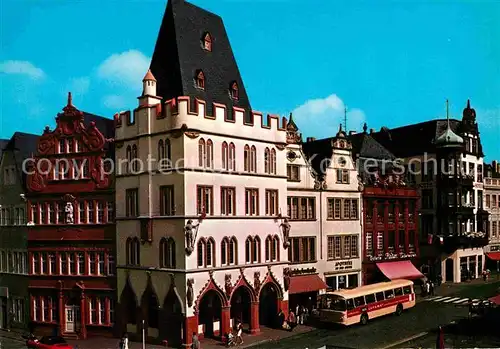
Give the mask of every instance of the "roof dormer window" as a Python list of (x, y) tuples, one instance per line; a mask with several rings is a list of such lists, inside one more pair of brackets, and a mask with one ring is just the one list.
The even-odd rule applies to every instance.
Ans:
[(197, 88), (205, 90), (205, 79), (203, 71), (199, 70), (198, 70), (195, 76), (195, 83)]
[(208, 51), (212, 51), (212, 39), (209, 33), (208, 32), (204, 34), (202, 41), (202, 46), (204, 50)]
[(239, 99), (239, 95), (238, 86), (236, 82), (233, 82), (230, 86), (230, 95), (232, 99), (237, 100)]

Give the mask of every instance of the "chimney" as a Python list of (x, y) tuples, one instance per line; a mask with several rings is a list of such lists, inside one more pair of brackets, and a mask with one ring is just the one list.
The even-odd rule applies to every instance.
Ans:
[(498, 164), (496, 160), (492, 161), (492, 163), (493, 171), (498, 172)]
[(349, 131), (349, 135), (354, 135), (358, 132), (355, 131)]
[(370, 134), (371, 134), (375, 133), (375, 129), (373, 128), (370, 129)]
[(312, 142), (316, 140), (316, 138), (314, 137), (307, 137), (306, 141), (308, 142)]

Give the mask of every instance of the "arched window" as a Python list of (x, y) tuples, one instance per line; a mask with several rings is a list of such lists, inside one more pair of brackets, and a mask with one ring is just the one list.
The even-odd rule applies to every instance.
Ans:
[(239, 99), (239, 93), (238, 86), (236, 82), (233, 82), (230, 86), (230, 95), (232, 99), (237, 100)]
[(246, 240), (245, 243), (245, 262), (247, 263), (251, 263), (252, 259), (252, 252), (253, 242), (253, 238), (249, 236)]
[(272, 174), (276, 174), (276, 151), (274, 148), (271, 150), (270, 163), (270, 173)]
[(229, 245), (229, 241), (227, 237), (225, 237), (221, 242), (221, 264), (223, 265), (227, 265), (228, 263), (228, 257)]
[(232, 265), (237, 264), (237, 242), (236, 237), (232, 237), (229, 242), (229, 264)]
[(269, 148), (265, 147), (264, 157), (265, 173), (271, 173), (270, 166), (270, 152)]
[(271, 236), (267, 236), (266, 238), (265, 245), (265, 258), (266, 262), (269, 261), (271, 261), (271, 256), (272, 242), (272, 238)]
[(250, 172), (256, 172), (257, 168), (256, 159), (256, 147), (254, 146), (251, 147), (250, 156)]
[(200, 71), (197, 71), (195, 78), (195, 84), (197, 88), (201, 89), (205, 89), (205, 77), (203, 71), (199, 70)]
[(271, 256), (271, 260), (274, 261), (278, 261), (279, 259), (279, 238), (278, 236), (274, 236), (272, 240)]
[(197, 244), (197, 263), (198, 267), (204, 267), (205, 265), (205, 256), (206, 242), (204, 239), (200, 239)]
[(228, 170), (234, 171), (236, 170), (235, 157), (235, 147), (234, 143), (230, 143), (229, 148), (229, 161)]
[(229, 168), (229, 151), (227, 142), (224, 141), (222, 145), (222, 166), (224, 170), (228, 170)]
[(158, 160), (161, 161), (164, 157), (164, 153), (165, 149), (163, 140), (161, 138), (158, 143)]
[(204, 161), (206, 154), (205, 140), (202, 137), (199, 141), (199, 146), (198, 144), (199, 150), (199, 166), (202, 167), (204, 166)]
[(261, 257), (261, 241), (259, 237), (257, 236), (255, 236), (253, 240), (252, 253), (252, 263), (260, 263)]
[(160, 242), (160, 267), (165, 268), (176, 268), (175, 243), (174, 239), (170, 238), (162, 238)]
[(207, 33), (209, 32), (205, 33), (202, 39), (202, 46), (204, 50), (208, 51), (212, 51), (212, 39), (209, 33)]
[(132, 147), (132, 162), (133, 160), (132, 166), (134, 171), (137, 172), (139, 168), (138, 153), (137, 145), (134, 144)]
[(209, 267), (215, 266), (215, 242), (212, 237), (207, 240), (206, 249), (206, 266)]
[(128, 145), (126, 149), (126, 153), (127, 165), (129, 171), (130, 171), (132, 159), (132, 150), (130, 145)]
[(209, 138), (206, 143), (206, 155), (205, 166), (208, 168), (212, 168), (213, 166), (213, 144), (211, 140)]
[(250, 170), (250, 147), (247, 145), (245, 145), (244, 150), (244, 171), (249, 172)]
[(126, 241), (126, 261), (128, 265), (140, 265), (140, 243), (138, 237), (133, 237), (135, 238), (128, 238)]

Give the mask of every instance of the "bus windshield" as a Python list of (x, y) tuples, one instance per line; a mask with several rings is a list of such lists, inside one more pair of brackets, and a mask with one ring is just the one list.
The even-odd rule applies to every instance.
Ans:
[(346, 306), (346, 300), (342, 297), (337, 295), (327, 294), (322, 296), (321, 303), (321, 308), (324, 309), (332, 310), (337, 311), (346, 311), (347, 307)]

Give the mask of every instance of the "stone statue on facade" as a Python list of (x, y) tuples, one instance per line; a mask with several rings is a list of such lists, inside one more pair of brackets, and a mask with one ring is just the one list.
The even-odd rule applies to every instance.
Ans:
[(65, 208), (65, 213), (66, 217), (65, 222), (67, 224), (74, 224), (74, 210), (73, 205), (71, 202), (67, 202)]
[(200, 223), (194, 224), (192, 220), (190, 218), (184, 228), (185, 233), (186, 245), (186, 251), (187, 255), (189, 255), (193, 252), (197, 234)]
[(290, 245), (289, 240), (289, 236), (291, 228), (291, 226), (288, 220), (288, 218), (284, 218), (282, 223), (280, 225), (281, 231), (282, 229), (283, 239), (283, 245), (285, 249)]

